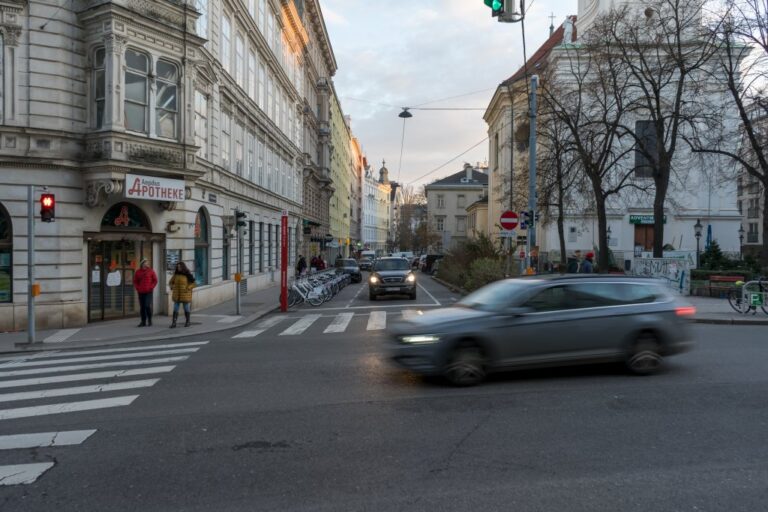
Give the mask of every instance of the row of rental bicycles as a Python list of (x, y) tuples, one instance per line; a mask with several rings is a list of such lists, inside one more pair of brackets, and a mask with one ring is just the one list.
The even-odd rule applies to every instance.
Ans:
[(728, 299), (729, 303), (734, 310), (742, 314), (756, 314), (759, 307), (765, 314), (768, 314), (768, 280), (764, 277), (758, 277), (757, 279), (746, 282), (740, 281), (736, 282), (736, 288), (730, 292)]
[(350, 274), (337, 274), (335, 269), (331, 269), (296, 278), (289, 290), (288, 299), (288, 306), (292, 307), (306, 302), (313, 306), (318, 306), (330, 300), (352, 281)]

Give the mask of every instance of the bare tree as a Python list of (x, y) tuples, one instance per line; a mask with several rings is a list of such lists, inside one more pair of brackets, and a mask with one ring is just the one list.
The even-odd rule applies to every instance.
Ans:
[(724, 13), (718, 13), (720, 21), (713, 22), (710, 27), (711, 33), (718, 40), (719, 48), (714, 63), (711, 76), (723, 84), (731, 101), (724, 103), (706, 126), (692, 136), (692, 145), (695, 152), (706, 153), (725, 156), (745, 170), (747, 174), (761, 183), (763, 192), (762, 225), (763, 231), (760, 262), (763, 267), (768, 267), (768, 118), (768, 0), (727, 0)]
[(417, 244), (417, 228), (419, 223), (416, 214), (418, 210), (426, 205), (426, 199), (424, 195), (416, 192), (413, 186), (407, 186), (402, 188), (403, 202), (400, 206), (399, 224), (396, 231), (396, 245), (402, 250), (418, 251)]
[(622, 129), (635, 140), (637, 179), (652, 178), (654, 187), (654, 230), (653, 257), (662, 257), (664, 242), (664, 212), (676, 155), (683, 140), (683, 132), (692, 125), (705, 120), (711, 111), (706, 90), (707, 82), (700, 79), (717, 49), (714, 36), (703, 28), (704, 0), (651, 0), (643, 4), (643, 10), (628, 5), (616, 10), (604, 18), (598, 29), (610, 44), (615, 55), (631, 78), (623, 88), (626, 110), (634, 114), (621, 120)]

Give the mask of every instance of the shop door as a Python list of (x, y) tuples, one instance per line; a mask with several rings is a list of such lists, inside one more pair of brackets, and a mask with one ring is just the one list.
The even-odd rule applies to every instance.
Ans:
[(136, 316), (139, 312), (138, 298), (133, 285), (133, 277), (141, 259), (145, 258), (152, 262), (151, 242), (139, 240), (108, 241), (94, 241), (89, 243), (89, 321), (96, 321)]
[(642, 247), (644, 251), (653, 251), (654, 236), (653, 225), (635, 225), (635, 247)]

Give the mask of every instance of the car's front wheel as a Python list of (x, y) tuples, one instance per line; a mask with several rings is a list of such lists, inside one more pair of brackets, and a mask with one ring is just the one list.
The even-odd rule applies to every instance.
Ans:
[(655, 334), (649, 332), (645, 332), (640, 334), (631, 349), (626, 363), (630, 371), (638, 375), (649, 375), (658, 371), (663, 363), (663, 357), (661, 354), (661, 345)]
[(478, 346), (473, 343), (463, 343), (454, 349), (443, 372), (446, 379), (451, 383), (457, 386), (468, 386), (475, 385), (483, 381), (486, 375), (485, 368), (485, 359), (482, 350)]

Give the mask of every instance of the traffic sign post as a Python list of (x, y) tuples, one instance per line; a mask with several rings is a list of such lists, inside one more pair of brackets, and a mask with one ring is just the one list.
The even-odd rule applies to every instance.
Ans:
[(503, 230), (511, 231), (515, 229), (518, 225), (518, 213), (511, 211), (506, 211), (501, 214), (500, 220), (500, 224)]

